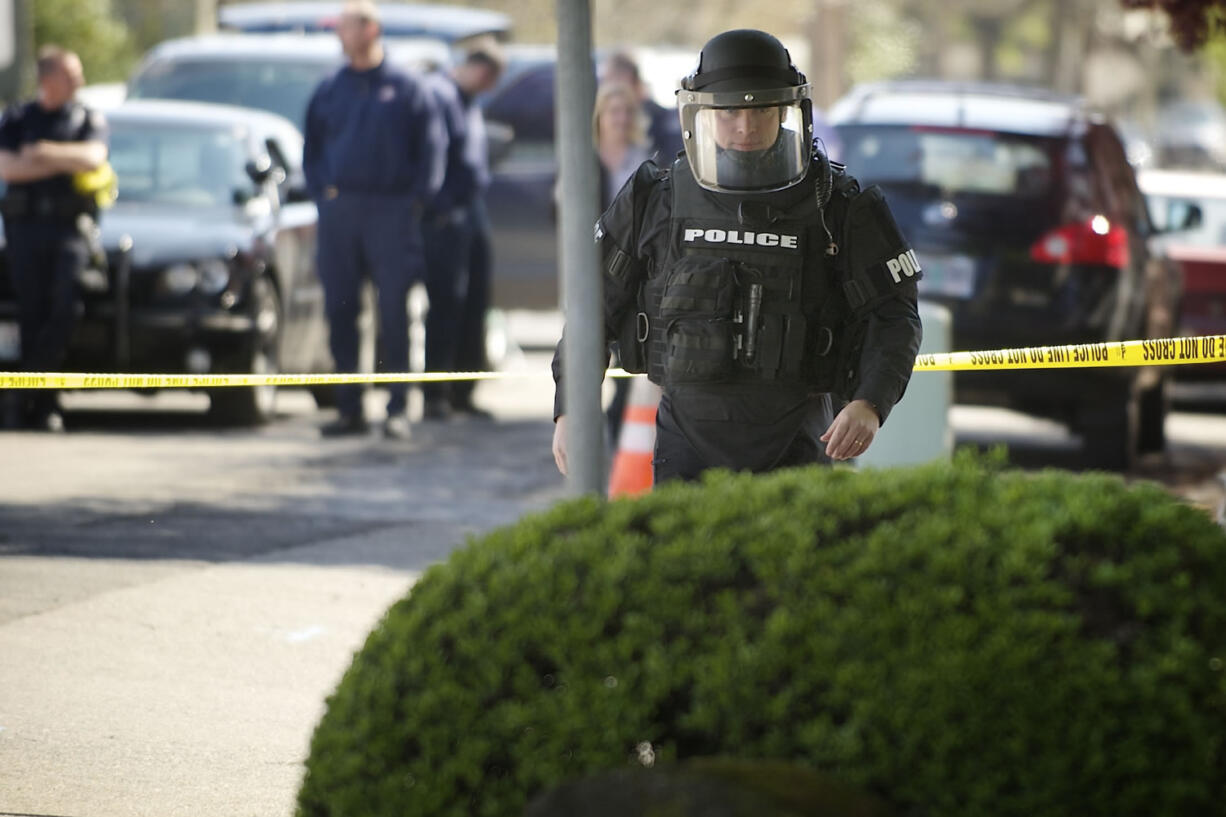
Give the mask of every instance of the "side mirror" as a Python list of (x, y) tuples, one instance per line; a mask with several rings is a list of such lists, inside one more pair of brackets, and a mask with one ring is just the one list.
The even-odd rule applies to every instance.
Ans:
[(1182, 230), (1188, 230), (1197, 228), (1202, 226), (1204, 220), (1202, 208), (1197, 204), (1188, 203), (1186, 207), (1182, 224), (1175, 229)]
[(265, 147), (272, 162), (284, 169), (288, 172), (289, 163), (281, 146), (277, 139), (269, 137), (265, 139)]
[(491, 166), (495, 166), (506, 160), (512, 150), (514, 142), (514, 129), (506, 124), (487, 120), (485, 124), (490, 162)]
[(249, 177), (257, 184), (262, 184), (268, 180), (273, 174), (274, 167), (270, 158), (266, 154), (256, 159), (248, 161), (244, 167)]

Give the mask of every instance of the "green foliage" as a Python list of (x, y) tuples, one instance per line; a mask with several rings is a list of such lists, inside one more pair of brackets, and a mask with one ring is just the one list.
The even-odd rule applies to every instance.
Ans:
[(720, 817), (893, 817), (893, 813), (881, 802), (809, 768), (786, 762), (722, 758), (702, 758), (660, 769), (629, 767), (601, 773), (556, 787), (534, 799), (523, 812), (524, 817)]
[(1216, 814), (1226, 795), (1226, 535), (1205, 516), (1151, 484), (1129, 486), (1110, 475), (1007, 471), (1002, 464), (960, 454), (954, 463), (895, 470), (808, 469), (757, 477), (712, 473), (701, 486), (672, 485), (633, 501), (575, 500), (474, 541), (428, 572), (372, 633), (332, 697), (314, 736), (299, 802), (300, 817), (355, 815), (517, 816), (530, 797), (565, 780), (633, 765), (650, 755), (658, 768), (687, 758), (722, 756), (798, 761), (880, 796), (904, 814), (969, 817)]
[(56, 44), (76, 52), (81, 58), (87, 83), (125, 80), (136, 56), (127, 28), (114, 17), (110, 0), (35, 0), (32, 4), (34, 15), (34, 36), (36, 48), (46, 44)]

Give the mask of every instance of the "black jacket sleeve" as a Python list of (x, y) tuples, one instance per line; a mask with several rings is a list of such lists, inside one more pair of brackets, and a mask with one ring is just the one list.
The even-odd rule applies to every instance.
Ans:
[(864, 344), (860, 360), (860, 380), (853, 399), (865, 399), (875, 407), (883, 424), (895, 404), (902, 398), (911, 375), (922, 337), (922, 328), (913, 289), (911, 293), (882, 301), (869, 314)]

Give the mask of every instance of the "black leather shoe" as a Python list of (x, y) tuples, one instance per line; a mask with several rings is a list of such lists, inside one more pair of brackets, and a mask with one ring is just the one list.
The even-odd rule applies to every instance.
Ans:
[(369, 430), (369, 426), (364, 416), (360, 414), (342, 414), (338, 419), (322, 426), (320, 432), (322, 436), (327, 437), (349, 436), (366, 434)]
[(425, 401), (423, 409), (423, 420), (444, 421), (450, 419), (452, 412), (451, 405), (444, 399), (429, 399)]
[(485, 421), (491, 421), (495, 418), (492, 413), (484, 409), (478, 407), (471, 403), (465, 403), (461, 404), (454, 404), (450, 407), (453, 413), (470, 419)]

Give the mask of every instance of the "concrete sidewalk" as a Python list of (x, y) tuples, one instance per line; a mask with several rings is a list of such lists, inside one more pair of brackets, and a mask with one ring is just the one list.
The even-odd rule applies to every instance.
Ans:
[[(82, 817), (244, 815), (276, 817), (291, 815), (310, 736), (334, 687), (373, 626), (424, 570), (474, 535), (553, 504), (564, 492), (549, 451), (551, 383), (531, 379), (483, 386), (481, 401), (495, 411), (499, 421), (415, 425), (413, 440), (392, 444), (377, 437), (323, 442), (314, 429), (322, 417), (310, 410), (289, 417), (259, 437), (191, 431), (141, 439), (155, 461), (124, 462), (123, 479), (149, 483), (99, 484), (132, 435), (84, 430), (58, 439), (13, 433), (0, 441), (0, 814)], [(67, 474), (71, 452), (85, 450), (98, 473)], [(247, 452), (264, 465), (243, 465)], [(279, 529), (299, 542), (278, 542)], [(44, 464), (17, 472), (20, 462)]]

